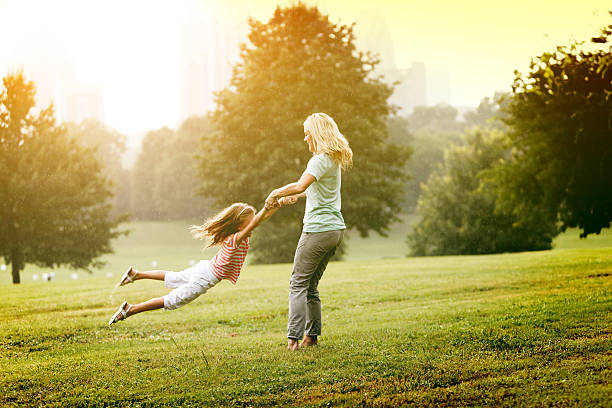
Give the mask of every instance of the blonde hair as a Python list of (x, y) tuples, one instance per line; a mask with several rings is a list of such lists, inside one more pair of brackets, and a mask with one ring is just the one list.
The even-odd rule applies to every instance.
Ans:
[(200, 226), (193, 225), (189, 228), (194, 238), (201, 240), (206, 239), (208, 241), (205, 247), (211, 247), (223, 242), (229, 236), (238, 231), (239, 226), (249, 217), (256, 213), (255, 208), (249, 204), (241, 203), (234, 203), (206, 221)]
[(352, 166), (352, 159), (353, 153), (346, 138), (340, 132), (336, 123), (331, 117), (324, 113), (313, 113), (304, 121), (304, 130), (309, 132), (313, 140), (316, 154), (320, 154), (325, 153), (330, 155), (335, 162), (345, 170)]

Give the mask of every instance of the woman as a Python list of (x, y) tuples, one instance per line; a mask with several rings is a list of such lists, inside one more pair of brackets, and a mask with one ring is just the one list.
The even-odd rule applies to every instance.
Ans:
[[(318, 344), (316, 339), (321, 333), (321, 305), (317, 287), (328, 262), (341, 242), (346, 228), (341, 212), (341, 170), (349, 168), (352, 164), (352, 151), (346, 139), (340, 132), (334, 120), (324, 113), (316, 113), (309, 116), (304, 123), (305, 142), (313, 156), (309, 161), (306, 169), (298, 181), (273, 190), (265, 201), (268, 208), (276, 205), (278, 199), (286, 196), (285, 203), (294, 203), (299, 197), (306, 196), (306, 209), (303, 222), (303, 231), (296, 249), (290, 286), (289, 315), (287, 333), (289, 350)], [(306, 333), (302, 345), (298, 343)]]

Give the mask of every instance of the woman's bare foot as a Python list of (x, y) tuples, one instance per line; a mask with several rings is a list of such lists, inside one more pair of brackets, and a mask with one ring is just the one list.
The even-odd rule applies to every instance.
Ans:
[(299, 346), (299, 341), (295, 339), (288, 339), (288, 344), (287, 349), (293, 351), (298, 350)]
[(311, 336), (306, 335), (300, 346), (301, 347), (306, 347), (313, 346), (317, 345), (317, 337), (315, 336), (311, 337)]

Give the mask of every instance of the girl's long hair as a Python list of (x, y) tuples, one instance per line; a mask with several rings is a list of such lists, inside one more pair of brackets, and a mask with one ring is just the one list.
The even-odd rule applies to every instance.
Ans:
[(256, 213), (255, 208), (249, 204), (241, 203), (234, 203), (200, 225), (193, 225), (189, 228), (194, 238), (201, 240), (207, 239), (207, 244), (205, 248), (217, 245), (223, 242), (229, 236), (238, 231), (238, 227), (247, 219)]
[(304, 121), (304, 129), (310, 133), (313, 139), (315, 146), (315, 153), (320, 154), (325, 153), (330, 155), (335, 162), (344, 170), (349, 169), (352, 165), (352, 159), (353, 153), (346, 138), (340, 132), (336, 123), (331, 117), (324, 113), (313, 113)]

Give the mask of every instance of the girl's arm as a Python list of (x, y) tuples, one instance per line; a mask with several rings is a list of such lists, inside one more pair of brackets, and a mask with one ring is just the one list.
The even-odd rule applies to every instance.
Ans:
[(272, 191), (266, 200), (266, 207), (271, 208), (278, 199), (282, 197), (296, 195), (301, 195), (312, 183), (316, 181), (315, 177), (312, 175), (305, 172), (297, 182), (291, 183), (279, 188)]
[(280, 204), (275, 207), (269, 209), (266, 207), (262, 208), (253, 218), (249, 224), (243, 229), (237, 232), (236, 239), (236, 246), (238, 246), (245, 238), (249, 237), (254, 229), (262, 222), (266, 220), (280, 208)]

